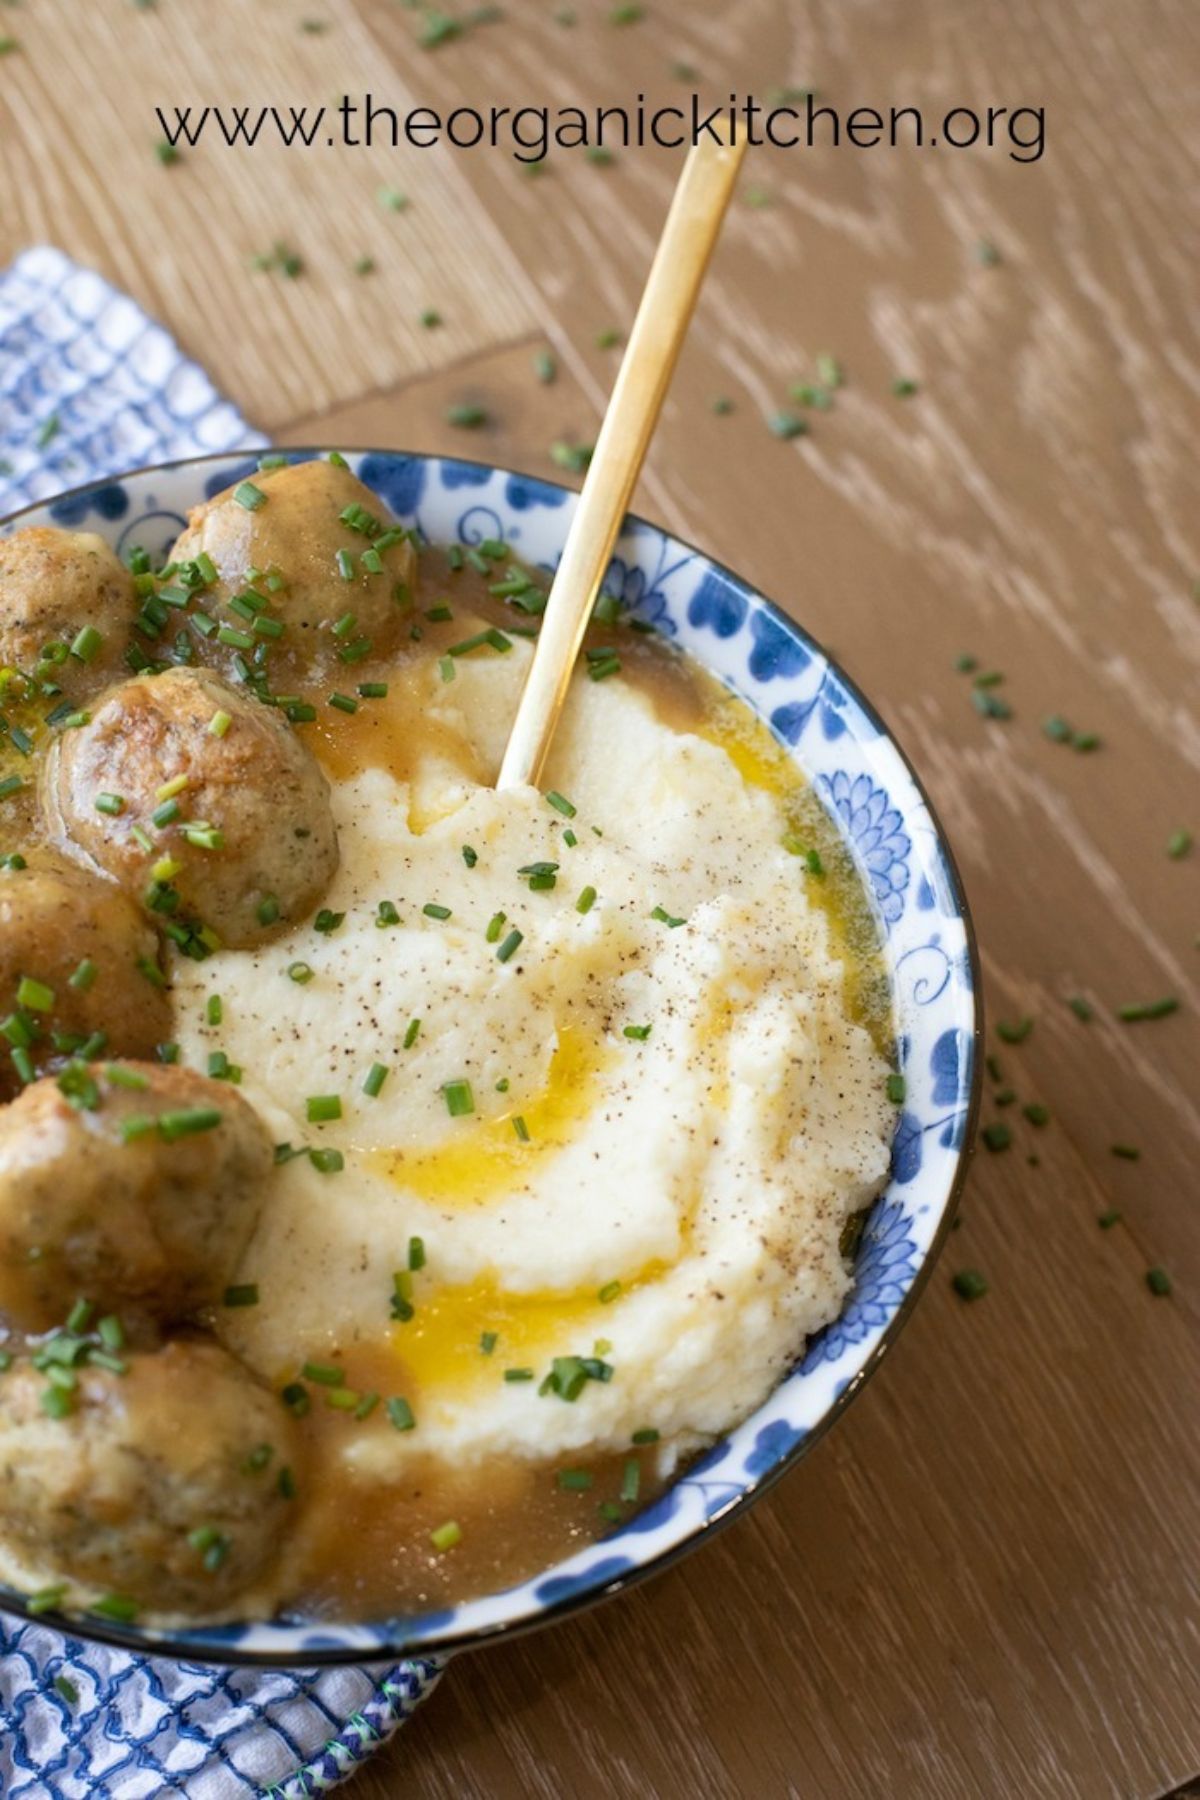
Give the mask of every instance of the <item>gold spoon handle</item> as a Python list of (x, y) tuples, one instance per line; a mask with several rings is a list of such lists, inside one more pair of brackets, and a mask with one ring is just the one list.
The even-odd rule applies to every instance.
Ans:
[(707, 137), (689, 152), (669, 211), (547, 603), (543, 621), (498, 778), (499, 789), (538, 783), (596, 597), (611, 557), (667, 389), (746, 146), (720, 144)]

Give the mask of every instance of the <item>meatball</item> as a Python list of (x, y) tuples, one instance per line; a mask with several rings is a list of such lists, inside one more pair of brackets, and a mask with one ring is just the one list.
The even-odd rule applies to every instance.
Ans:
[(129, 680), (106, 692), (93, 706), (90, 724), (60, 735), (49, 747), (43, 769), (43, 795), (51, 828), (72, 852), (108, 873), (139, 900), (185, 950), (197, 951), (196, 932), (202, 927), (230, 948), (248, 948), (313, 909), (338, 864), (338, 847), (327, 779), (281, 713), (239, 693), (210, 671), (181, 668)]
[(128, 896), (114, 882), (45, 853), (35, 853), (25, 867), (0, 867), (0, 1010), (10, 1055), (0, 1056), (0, 1099), (12, 1098), (31, 1067), (40, 1072), (102, 1034), (92, 1047), (119, 1056), (147, 1057), (170, 1034), (171, 1006), (157, 983), (158, 937)]
[(237, 1360), (213, 1343), (181, 1340), (154, 1352), (126, 1354), (124, 1373), (80, 1363), (64, 1417), (47, 1414), (47, 1377), (23, 1359), (0, 1378), (0, 1535), (23, 1562), (88, 1588), (121, 1595), (155, 1612), (216, 1613), (269, 1574), (287, 1528), (292, 1486), (279, 1472), (296, 1468), (297, 1446), (293, 1424), (282, 1405)]
[(90, 691), (112, 679), (128, 643), (137, 606), (132, 576), (105, 542), (97, 535), (32, 525), (0, 540), (0, 663), (55, 680), (70, 695)]
[(38, 1080), (0, 1114), (0, 1311), (22, 1331), (40, 1331), (61, 1323), (81, 1295), (107, 1311), (130, 1309), (139, 1318), (168, 1322), (221, 1299), (254, 1229), (273, 1159), (272, 1143), (258, 1115), (233, 1087), (179, 1066), (140, 1063), (86, 1064), (77, 1061), (56, 1078)]
[[(206, 608), (214, 598), (224, 607), (249, 586), (269, 601), (269, 610), (285, 627), (271, 654), (311, 659), (316, 655), (352, 662), (389, 650), (411, 605), (417, 557), (407, 537), (385, 520), (383, 502), (346, 468), (322, 459), (257, 473), (251, 483), (229, 488), (189, 514), (189, 525), (172, 550), (175, 561), (190, 561), (207, 552), (220, 577), (207, 591)], [(268, 577), (283, 584), (273, 592)], [(236, 616), (227, 623), (246, 623)]]

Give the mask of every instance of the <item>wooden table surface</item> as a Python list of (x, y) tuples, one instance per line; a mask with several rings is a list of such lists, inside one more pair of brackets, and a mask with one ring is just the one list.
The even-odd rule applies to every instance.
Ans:
[[(550, 474), (553, 441), (590, 441), (616, 364), (596, 336), (629, 320), (679, 159), (663, 150), (621, 153), (605, 168), (560, 151), (532, 176), (502, 153), (206, 147), (165, 168), (155, 160), (154, 102), (318, 102), (365, 90), (394, 106), (671, 99), (689, 90), (672, 65), (690, 63), (703, 93), (813, 84), (832, 104), (1045, 105), (1046, 155), (1025, 167), (995, 151), (824, 149), (752, 156), (645, 476), (638, 505), (761, 584), (830, 646), (878, 703), (928, 785), (959, 856), (979, 932), (991, 1021), (1034, 1020), (1020, 1045), (988, 1040), (1001, 1065), (983, 1115), (1012, 1125), (1011, 1148), (977, 1155), (957, 1232), (911, 1325), (846, 1419), (748, 1519), (653, 1584), (570, 1624), (458, 1661), (414, 1724), (349, 1787), (352, 1800), (453, 1796), (954, 1796), (1158, 1796), (1200, 1769), (1197, 1560), (1200, 1489), (1200, 1115), (1196, 1095), (1200, 852), (1169, 856), (1172, 833), (1200, 829), (1197, 249), (1200, 245), (1194, 99), (1200, 31), (1194, 0), (906, 0), (652, 0), (624, 26), (601, 4), (522, 0), (433, 51), (416, 45), (422, 14), (390, 0), (162, 0), (153, 8), (26, 0), (0, 20), (19, 45), (0, 65), (3, 257), (46, 239), (99, 268), (156, 312), (253, 419), (287, 442), (315, 440), (463, 452)], [(844, 364), (846, 383), (805, 436), (782, 442), (764, 424), (825, 350)], [(1002, 673), (1011, 719), (981, 716), (959, 654)], [(295, 280), (248, 267), (278, 239), (304, 260)], [(1090, 753), (1051, 741), (1040, 724), (1051, 713), (1101, 740)], [(1172, 994), (1174, 1016), (1125, 1024), (1114, 1009)], [(966, 1306), (949, 1280), (965, 1264), (987, 1273), (988, 1296)], [(483, 429), (453, 430), (445, 409), (467, 399), (487, 407)], [(551, 344), (560, 366), (552, 386), (534, 378), (532, 353)], [(1147, 1288), (1150, 1266), (1170, 1272), (1170, 1297)], [(408, 194), (403, 211), (379, 204), (381, 184)]]

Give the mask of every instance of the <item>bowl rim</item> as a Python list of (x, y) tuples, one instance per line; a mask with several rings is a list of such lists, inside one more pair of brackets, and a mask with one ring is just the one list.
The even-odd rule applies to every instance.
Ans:
[[(178, 1634), (188, 1627), (171, 1627), (152, 1637), (84, 1615), (30, 1614), (26, 1597), (0, 1582), (0, 1612), (139, 1655), (192, 1664), (279, 1669), (379, 1664), (417, 1657), (437, 1659), (532, 1633), (610, 1600), (668, 1570), (738, 1520), (818, 1445), (875, 1373), (913, 1313), (953, 1228), (972, 1159), (982, 1095), (984, 1006), (978, 939), (961, 872), (938, 812), (902, 743), (836, 657), (775, 601), (725, 563), (666, 526), (629, 511), (622, 527), (644, 528), (676, 543), (760, 605), (787, 637), (815, 650), (901, 761), (928, 813), (962, 929), (971, 981), (971, 1073), (963, 1130), (942, 1212), (926, 1252), (903, 1297), (868, 1356), (815, 1423), (772, 1466), (746, 1483), (715, 1515), (703, 1521), (678, 1542), (593, 1587), (564, 1595), (531, 1615), (439, 1635), (435, 1641), (396, 1639), (376, 1645), (321, 1645), (298, 1652), (241, 1649), (235, 1644), (199, 1644)], [(269, 444), (231, 448), (137, 466), (45, 496), (0, 517), (0, 532), (32, 514), (119, 483), (204, 464), (237, 462), (272, 454), (314, 458), (336, 451), (352, 457), (391, 456), (420, 462), (459, 465), (538, 484), (572, 499), (579, 491), (562, 482), (482, 459), (441, 452), (357, 444)], [(758, 714), (775, 736), (770, 719)]]

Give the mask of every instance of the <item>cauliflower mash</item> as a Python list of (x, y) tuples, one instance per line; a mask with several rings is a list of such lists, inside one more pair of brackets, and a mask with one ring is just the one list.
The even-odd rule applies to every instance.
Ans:
[[(341, 864), (323, 902), (337, 925), (303, 922), (267, 947), (181, 967), (175, 989), (184, 1059), (200, 1067), (216, 1048), (244, 1071), (242, 1089), (281, 1143), (338, 1152), (333, 1174), (298, 1156), (281, 1167), (241, 1274), (258, 1285), (259, 1305), (229, 1314), (224, 1339), (270, 1381), (310, 1363), (385, 1353), (418, 1427), (407, 1434), (380, 1427), (345, 1437), (339, 1452), (356, 1471), (389, 1474), (408, 1457), (543, 1459), (623, 1448), (639, 1428), (680, 1450), (729, 1427), (761, 1401), (813, 1331), (837, 1314), (849, 1280), (838, 1243), (845, 1222), (883, 1183), (892, 1117), (885, 1062), (864, 1025), (849, 1017), (828, 913), (811, 902), (812, 875), (789, 849), (778, 799), (747, 782), (722, 746), (660, 722), (648, 697), (618, 680), (578, 681), (549, 775), (549, 791), (498, 792), (462, 772), (495, 764), (530, 650), (519, 640), (508, 654), (461, 658), (448, 684), (431, 656), (393, 698), (398, 729), (431, 739), (404, 782), (378, 764), (341, 777), (333, 791)], [(543, 1384), (556, 1358), (594, 1359), (604, 1369), (566, 1403)], [(400, 1320), (391, 1316), (396, 1270), (406, 1279)], [(220, 1027), (205, 1024), (211, 994), (224, 995)], [(407, 1269), (412, 1240), (420, 1241), (420, 1268)]]

